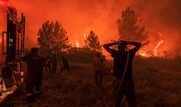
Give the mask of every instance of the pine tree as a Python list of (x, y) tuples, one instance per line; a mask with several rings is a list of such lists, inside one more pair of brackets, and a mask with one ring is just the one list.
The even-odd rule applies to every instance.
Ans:
[(125, 9), (122, 13), (121, 19), (118, 19), (117, 23), (118, 27), (119, 35), (120, 35), (120, 39), (123, 39), (133, 41), (139, 41), (141, 42), (146, 40), (148, 36), (148, 32), (145, 31), (145, 28), (142, 24), (141, 26), (142, 21), (140, 20), (139, 19), (137, 15), (136, 15), (134, 10), (129, 7)]
[(91, 50), (99, 52), (101, 51), (101, 44), (100, 44), (98, 36), (92, 31), (91, 30), (88, 36), (87, 36), (85, 41), (86, 47), (90, 49)]
[(38, 42), (40, 46), (40, 49), (44, 52), (48, 53), (49, 54), (56, 54), (66, 51), (70, 48), (69, 40), (67, 34), (67, 33), (63, 27), (58, 21), (54, 22), (53, 21), (49, 22), (51, 21), (47, 21), (45, 22), (44, 22), (38, 32)]

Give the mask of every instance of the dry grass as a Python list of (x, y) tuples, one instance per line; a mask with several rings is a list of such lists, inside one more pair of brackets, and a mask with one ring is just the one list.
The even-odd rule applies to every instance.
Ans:
[[(9, 97), (2, 107), (105, 107), (103, 103), (103, 98), (110, 90), (112, 77), (108, 75), (104, 77), (103, 88), (104, 89), (100, 90), (94, 85), (94, 78), (93, 74), (92, 65), (88, 63), (81, 63), (71, 62), (71, 69), (73, 74), (71, 75), (65, 71), (61, 74), (51, 75), (49, 73), (45, 73), (43, 81), (43, 92), (40, 99), (36, 102), (32, 104), (24, 104), (24, 98), (23, 94), (21, 90), (15, 94)], [(136, 59), (135, 62), (133, 69), (134, 69), (134, 78), (135, 82), (136, 90), (137, 101), (138, 107), (181, 107), (181, 87), (180, 82), (181, 84), (181, 67), (177, 66), (178, 61), (173, 60), (151, 59)]]

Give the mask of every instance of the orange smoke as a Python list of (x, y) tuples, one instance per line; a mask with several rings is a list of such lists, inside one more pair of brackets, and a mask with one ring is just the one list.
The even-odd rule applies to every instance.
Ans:
[(0, 0), (0, 8), (5, 8), (9, 7), (14, 8), (13, 4), (8, 0)]
[[(26, 41), (33, 41), (31, 42), (26, 42), (26, 47), (31, 47), (37, 45), (37, 32), (41, 24), (47, 20), (56, 20), (60, 21), (67, 32), (71, 43), (75, 45), (75, 40), (79, 40), (79, 46), (84, 43), (84, 39), (83, 34), (88, 34), (92, 30), (98, 35), (100, 39), (100, 43), (104, 43), (109, 42), (115, 38), (118, 38), (118, 33), (117, 29), (116, 20), (121, 17), (121, 12), (128, 6), (133, 7), (142, 19), (145, 26), (149, 33), (149, 43), (140, 50), (143, 56), (149, 55), (153, 56), (154, 55), (158, 56), (162, 54), (169, 53), (167, 54), (172, 55), (176, 53), (176, 52), (181, 54), (181, 46), (177, 45), (181, 39), (180, 37), (181, 33), (179, 30), (181, 28), (180, 23), (181, 16), (179, 11), (181, 6), (178, 4), (181, 4), (179, 0), (160, 0), (162, 1), (154, 0), (148, 1), (145, 6), (145, 0), (134, 1), (132, 0), (53, 0), (42, 0), (44, 1), (36, 0), (11, 0), (19, 12), (23, 12), (26, 17)], [(160, 42), (162, 40), (165, 42)]]

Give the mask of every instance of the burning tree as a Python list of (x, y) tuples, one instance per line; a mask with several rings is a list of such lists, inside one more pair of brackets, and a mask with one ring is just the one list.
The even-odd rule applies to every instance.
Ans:
[(86, 47), (90, 49), (91, 50), (99, 52), (101, 51), (101, 44), (100, 44), (98, 36), (92, 31), (90, 31), (89, 35), (85, 37), (85, 41)]
[(134, 41), (141, 41), (141, 42), (146, 40), (148, 36), (148, 32), (145, 31), (145, 27), (142, 25), (141, 24), (142, 21), (140, 20), (139, 19), (134, 10), (129, 7), (125, 9), (122, 13), (121, 19), (117, 19), (119, 20), (117, 21), (119, 34), (121, 37), (121, 39), (124, 39)]
[(70, 48), (69, 40), (67, 34), (67, 33), (63, 27), (58, 21), (54, 22), (53, 21), (49, 22), (51, 21), (48, 21), (44, 22), (38, 32), (38, 42), (40, 46), (40, 48), (42, 51), (43, 52), (47, 52), (47, 54), (52, 54), (52, 53), (56, 54), (66, 51)]

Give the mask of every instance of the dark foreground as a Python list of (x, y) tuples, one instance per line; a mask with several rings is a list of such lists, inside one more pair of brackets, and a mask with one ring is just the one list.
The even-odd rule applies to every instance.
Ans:
[[(52, 75), (49, 73), (44, 73), (43, 86), (42, 93), (40, 99), (34, 103), (30, 104), (26, 104), (24, 100), (23, 91), (23, 87), (19, 89), (16, 93), (10, 96), (6, 100), (1, 106), (4, 107), (105, 107), (103, 100), (105, 96), (109, 93), (111, 88), (112, 80), (113, 79), (111, 75), (105, 75), (102, 89), (100, 89), (94, 85), (94, 80), (92, 66), (89, 62), (88, 64), (82, 63), (75, 63), (71, 62), (71, 69), (73, 74), (72, 76), (68, 73), (66, 71), (61, 74)], [(180, 60), (174, 60), (150, 59), (135, 60), (134, 69), (134, 77), (136, 89), (137, 103), (138, 107), (180, 107), (181, 103), (181, 73)], [(123, 107), (127, 106), (126, 100), (123, 101)]]

